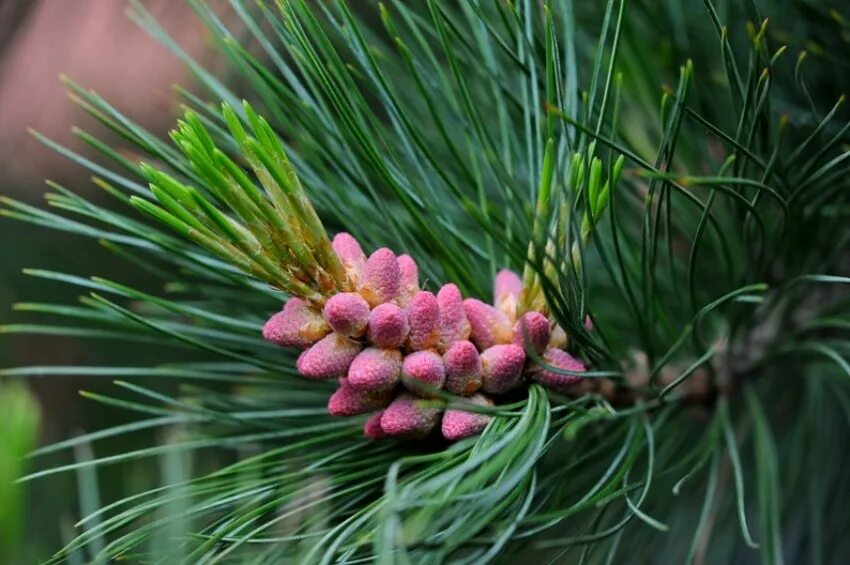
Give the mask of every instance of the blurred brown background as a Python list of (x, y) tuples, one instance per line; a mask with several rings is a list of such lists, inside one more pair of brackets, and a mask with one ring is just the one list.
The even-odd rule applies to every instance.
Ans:
[[(104, 128), (73, 105), (58, 77), (63, 74), (102, 95), (125, 114), (162, 135), (173, 123), (177, 109), (171, 85), (191, 86), (191, 79), (175, 58), (127, 17), (125, 0), (0, 0), (0, 194), (43, 206), (44, 179), (53, 179), (76, 191), (101, 200), (83, 169), (41, 145), (28, 132), (29, 127), (86, 155), (92, 154), (69, 132), (74, 125), (110, 140)], [(0, 218), (0, 240), (3, 250), (0, 262), (0, 324), (40, 321), (12, 311), (11, 304), (24, 301), (73, 303), (80, 291), (67, 286), (33, 279), (20, 273), (26, 267), (46, 268), (85, 276), (114, 273), (123, 266), (91, 240)], [(70, 536), (79, 511), (75, 506), (75, 476), (65, 475), (29, 483), (15, 561), (36, 562), (45, 558)], [(42, 414), (38, 442), (43, 445), (128, 417), (80, 399), (77, 390), (107, 390), (111, 379), (82, 379), (59, 376), (47, 379), (32, 378), (27, 383)], [(36, 364), (84, 365), (119, 364), (132, 346), (38, 335), (0, 335), (0, 368)], [(172, 0), (147, 0), (142, 2), (191, 55), (209, 61), (209, 54), (202, 26), (185, 3)], [(41, 459), (31, 463), (28, 470), (52, 463), (69, 463), (67, 453), (54, 459)], [(0, 390), (9, 385), (0, 375)], [(121, 482), (120, 475), (105, 482)]]

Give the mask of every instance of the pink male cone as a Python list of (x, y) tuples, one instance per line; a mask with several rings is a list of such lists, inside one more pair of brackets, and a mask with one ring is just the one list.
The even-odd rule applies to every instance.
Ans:
[(352, 363), (348, 371), (348, 382), (354, 389), (370, 391), (379, 391), (391, 389), (399, 382), (402, 368), (402, 355), (399, 350), (391, 349), (381, 349), (373, 347), (369, 347), (360, 352)]
[(522, 372), (526, 357), (523, 348), (513, 344), (496, 345), (489, 348), (481, 354), (481, 359), (483, 378), (482, 390), (494, 394), (503, 394), (518, 387), (522, 382)]
[[(478, 435), (485, 429), (491, 418), (489, 415), (473, 412), (466, 411), (458, 408), (449, 408), (444, 413), (441, 426), (443, 436), (450, 441), (454, 441)], [(482, 406), (486, 406), (493, 405), (491, 401), (482, 395), (478, 394), (470, 398), (469, 402)]]
[(397, 259), (393, 252), (385, 247), (376, 251), (367, 259), (360, 283), (359, 292), (371, 307), (393, 300), (399, 293), (401, 274)]
[(501, 311), (495, 307), (482, 302), (476, 299), (466, 299), (463, 303), (465, 313), (471, 327), (471, 339), (482, 351), (494, 345), (510, 343), (513, 338), (513, 334), (509, 318)]
[(383, 412), (380, 423), (383, 431), (389, 436), (416, 438), (422, 438), (428, 435), (439, 424), (441, 409), (429, 406), (429, 401), (419, 399), (409, 394), (402, 394), (393, 401)]
[(355, 238), (348, 233), (342, 232), (336, 235), (332, 242), (332, 246), (341, 262), (346, 273), (355, 287), (359, 284), (366, 262), (366, 257), (361, 247)]
[(387, 406), (392, 398), (392, 391), (377, 392), (358, 390), (351, 386), (346, 379), (341, 379), (341, 383), (340, 388), (331, 395), (328, 404), (328, 411), (331, 416), (353, 416), (370, 412)]
[(475, 346), (469, 341), (464, 340), (454, 342), (448, 350), (444, 353), (443, 357), (446, 373), (445, 389), (453, 394), (467, 396), (477, 391), (482, 386), (482, 376), (480, 356)]
[(471, 328), (464, 309), (462, 294), (455, 284), (446, 284), (441, 287), (436, 296), (439, 308), (440, 334), (438, 348), (444, 352), (456, 341), (469, 339)]
[(262, 331), (264, 339), (284, 347), (307, 348), (325, 336), (331, 330), (318, 312), (300, 298), (292, 297), (286, 303), (282, 311), (272, 316), (265, 324)]
[(548, 345), (550, 337), (550, 327), (548, 319), (542, 314), (538, 312), (528, 312), (521, 317), (515, 324), (513, 330), (514, 340), (514, 344), (518, 345), (525, 350), (529, 348), (539, 355), (545, 351)]
[(445, 382), (445, 369), (441, 356), (431, 351), (419, 351), (409, 354), (404, 360), (402, 370), (402, 383), (412, 392), (425, 396), (432, 394), (434, 389), (441, 389)]
[(407, 315), (409, 327), (408, 344), (409, 348), (415, 351), (436, 347), (440, 336), (440, 314), (439, 307), (436, 297), (428, 291), (419, 291), (412, 299), (407, 309)]
[(335, 333), (331, 333), (301, 354), (296, 363), (296, 367), (299, 373), (306, 378), (319, 379), (326, 379), (345, 376), (351, 364), (362, 348), (359, 344)]
[(372, 415), (364, 424), (363, 430), (363, 434), (366, 438), (373, 439), (380, 439), (386, 437), (386, 434), (381, 427), (381, 420), (384, 410), (380, 410)]
[(409, 333), (409, 325), (406, 312), (394, 304), (386, 303), (374, 308), (370, 314), (367, 331), (367, 339), (375, 346), (381, 348), (399, 348), (404, 344)]
[[(528, 372), (532, 379), (547, 388), (561, 392), (566, 392), (574, 385), (583, 380), (581, 376), (563, 374), (541, 366), (535, 366)], [(583, 363), (566, 352), (558, 349), (548, 349), (542, 357), (542, 359), (546, 364), (557, 368), (575, 372), (584, 372), (586, 369)]]
[(365, 333), (370, 314), (369, 306), (359, 294), (346, 292), (336, 294), (327, 301), (323, 309), (324, 318), (333, 330), (340, 334), (351, 337), (359, 337)]
[(420, 290), (419, 283), (419, 276), (418, 267), (415, 260), (405, 254), (398, 257), (398, 262), (400, 273), (400, 286), (396, 302), (401, 308), (406, 308), (416, 293)]

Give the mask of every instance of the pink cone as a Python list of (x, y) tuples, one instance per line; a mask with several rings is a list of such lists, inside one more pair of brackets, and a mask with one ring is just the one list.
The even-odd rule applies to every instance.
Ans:
[(360, 351), (361, 347), (358, 343), (336, 333), (331, 333), (301, 354), (296, 363), (297, 370), (304, 377), (314, 379), (326, 379), (345, 376), (354, 359)]
[(400, 287), (398, 295), (396, 299), (397, 304), (403, 308), (407, 307), (414, 296), (420, 289), (419, 284), (419, 273), (417, 263), (408, 255), (404, 254), (397, 258), (400, 271)]
[(409, 332), (409, 326), (406, 312), (394, 304), (384, 303), (374, 308), (369, 317), (367, 332), (367, 339), (375, 346), (381, 348), (400, 348), (405, 342)]
[(422, 438), (428, 435), (439, 423), (441, 412), (440, 408), (428, 406), (430, 401), (419, 399), (409, 394), (402, 394), (396, 398), (382, 414), (380, 424), (384, 433), (390, 436), (395, 436), (415, 438)]
[(348, 382), (354, 389), (373, 391), (379, 391), (391, 389), (399, 382), (402, 368), (402, 355), (400, 351), (395, 349), (381, 349), (373, 347), (369, 347), (360, 352), (352, 363), (348, 371)]
[(326, 303), (323, 309), (323, 315), (328, 324), (337, 333), (351, 337), (359, 337), (365, 333), (370, 313), (369, 304), (357, 293), (346, 292), (333, 295)]
[(440, 335), (438, 347), (440, 351), (445, 351), (456, 341), (468, 339), (471, 331), (470, 325), (463, 307), (463, 298), (457, 286), (453, 284), (446, 284), (441, 287), (436, 296), (439, 308), (440, 330)]
[(264, 339), (284, 347), (307, 348), (325, 336), (330, 330), (328, 326), (317, 311), (309, 306), (306, 301), (292, 296), (285, 304), (282, 311), (272, 316), (265, 324), (262, 331)]
[(332, 242), (332, 246), (350, 279), (356, 286), (359, 282), (365, 266), (366, 261), (366, 257), (360, 245), (354, 237), (349, 234), (344, 232), (339, 232), (334, 238)]
[[(547, 388), (560, 392), (564, 392), (574, 385), (582, 381), (582, 377), (578, 376), (558, 373), (545, 367), (535, 366), (528, 372), (532, 379)], [(586, 369), (583, 363), (566, 352), (558, 349), (550, 349), (545, 352), (542, 358), (545, 363), (554, 367), (575, 372), (584, 372)]]
[(407, 309), (407, 315), (409, 327), (408, 344), (409, 348), (415, 351), (436, 347), (440, 336), (440, 316), (439, 307), (436, 297), (429, 291), (419, 291), (412, 299)]
[(525, 351), (520, 347), (513, 344), (491, 346), (481, 354), (481, 360), (483, 379), (482, 390), (494, 394), (502, 394), (514, 389), (522, 384), (522, 373), (525, 360)]
[[(457, 408), (449, 408), (444, 413), (441, 426), (443, 436), (450, 441), (454, 441), (478, 435), (485, 429), (491, 418), (491, 416), (484, 414), (462, 410)], [(482, 395), (478, 394), (468, 399), (472, 403), (485, 406), (493, 405), (491, 401)]]
[(381, 439), (387, 436), (381, 427), (380, 423), (384, 410), (376, 412), (364, 423), (363, 434), (366, 438), (373, 439)]
[(428, 350), (414, 352), (405, 357), (402, 369), (402, 383), (411, 391), (426, 396), (433, 393), (433, 389), (441, 389), (445, 382), (445, 369), (442, 359), (438, 354)]
[(495, 307), (484, 303), (476, 299), (466, 299), (463, 303), (465, 313), (471, 327), (471, 339), (482, 351), (494, 345), (510, 343), (514, 339), (509, 318), (501, 311)]
[(513, 321), (516, 317), (516, 308), (523, 286), (522, 280), (518, 274), (508, 269), (503, 269), (497, 273), (494, 282), (494, 293), (493, 302), (496, 307), (507, 315)]
[(589, 332), (592, 332), (594, 328), (594, 324), (592, 318), (588, 315), (585, 316), (584, 325), (585, 329)]
[(448, 350), (444, 353), (443, 357), (446, 373), (446, 380), (445, 389), (453, 394), (468, 396), (477, 391), (482, 386), (482, 375), (480, 357), (477, 348), (469, 341), (464, 340), (454, 342)]
[(366, 262), (360, 284), (360, 293), (370, 306), (374, 307), (378, 305), (395, 299), (399, 292), (401, 275), (399, 264), (393, 252), (386, 248), (381, 248), (373, 253)]
[(392, 391), (377, 392), (358, 390), (351, 386), (346, 379), (341, 379), (340, 388), (331, 395), (328, 404), (328, 411), (331, 416), (351, 416), (368, 413), (378, 409), (386, 407), (389, 403), (393, 395)]
[(539, 355), (545, 351), (548, 345), (550, 337), (550, 327), (548, 319), (542, 314), (538, 312), (528, 312), (521, 317), (515, 324), (513, 330), (514, 339), (513, 343), (522, 347), (525, 351), (529, 348)]

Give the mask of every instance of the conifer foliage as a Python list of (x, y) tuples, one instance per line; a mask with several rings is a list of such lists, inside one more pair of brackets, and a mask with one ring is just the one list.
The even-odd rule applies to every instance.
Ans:
[[(189, 0), (229, 68), (215, 76), (181, 49), (137, 2), (130, 15), (190, 68), (201, 88), (176, 91), (185, 110), (169, 140), (157, 138), (96, 94), (68, 81), (73, 100), (122, 139), (115, 147), (77, 130), (102, 157), (95, 162), (40, 136), (43, 142), (93, 172), (93, 182), (113, 198), (107, 205), (52, 183), (47, 210), (4, 198), (3, 215), (92, 238), (161, 279), (161, 292), (136, 290), (131, 276), (110, 279), (34, 268), (27, 273), (84, 290), (80, 305), (29, 304), (27, 310), (64, 317), (68, 324), (8, 326), (5, 331), (52, 331), (181, 347), (183, 361), (151, 366), (6, 368), (5, 375), (107, 374), (116, 376), (114, 396), (87, 394), (94, 403), (125, 408), (134, 420), (41, 449), (39, 455), (93, 442), (98, 457), (33, 472), (27, 480), (157, 458), (164, 472), (157, 483), (91, 510), (78, 525), (78, 535), (53, 557), (204, 562), (486, 562), (519, 556), (580, 562), (846, 562), (847, 435), (850, 422), (850, 305), (846, 293), (848, 123), (835, 76), (848, 20), (820, 1), (703, 3), (551, 0), (229, 2), (228, 15), (205, 2)], [(99, 443), (153, 430), (168, 441), (105, 453)], [(128, 159), (125, 146), (143, 154), (140, 164)]]

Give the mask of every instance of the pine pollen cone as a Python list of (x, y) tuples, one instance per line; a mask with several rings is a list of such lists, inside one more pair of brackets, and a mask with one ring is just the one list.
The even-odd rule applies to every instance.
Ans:
[[(299, 374), (308, 379), (339, 379), (340, 387), (330, 396), (327, 408), (331, 415), (344, 417), (371, 414), (363, 425), (363, 436), (372, 439), (386, 438), (419, 439), (439, 433), (447, 440), (454, 441), (482, 434), (492, 416), (463, 408), (463, 401), (484, 407), (498, 403), (499, 396), (515, 391), (531, 380), (554, 391), (576, 393), (586, 365), (566, 351), (568, 340), (565, 331), (540, 311), (527, 311), (517, 318), (517, 305), (523, 289), (521, 277), (509, 269), (498, 272), (494, 282), (494, 305), (463, 296), (459, 287), (449, 282), (438, 289), (436, 295), (421, 288), (416, 260), (381, 247), (367, 258), (356, 238), (341, 232), (333, 238), (332, 247), (339, 259), (354, 292), (339, 292), (328, 297), (321, 309), (298, 295), (293, 297), (263, 325), (263, 338), (283, 347), (303, 349), (295, 364)], [(441, 391), (465, 399), (446, 406)]]

